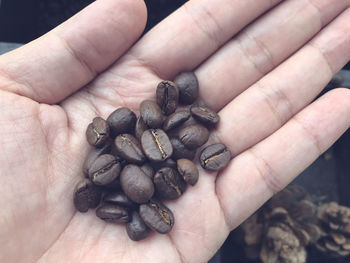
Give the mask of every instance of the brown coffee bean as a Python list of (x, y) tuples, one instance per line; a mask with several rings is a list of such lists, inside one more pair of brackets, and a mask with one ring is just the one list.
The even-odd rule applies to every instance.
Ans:
[(199, 173), (197, 168), (195, 164), (191, 161), (187, 159), (180, 159), (178, 160), (177, 161), (177, 169), (180, 175), (181, 175), (185, 182), (193, 186), (194, 185), (197, 183), (199, 177)]
[(126, 223), (130, 221), (129, 213), (128, 212), (125, 208), (118, 205), (110, 204), (103, 204), (103, 205), (97, 208), (96, 211), (96, 216), (103, 220), (107, 222), (118, 223)]
[(170, 232), (175, 222), (174, 216), (170, 209), (166, 207), (166, 206), (156, 199), (152, 198), (148, 203), (140, 205), (139, 214), (142, 219), (148, 227), (161, 234), (165, 234)]
[(115, 142), (115, 149), (118, 155), (119, 156), (123, 159), (130, 163), (142, 164), (145, 160), (145, 155), (143, 154), (141, 146), (138, 140), (133, 136), (129, 134), (121, 134), (116, 137)]
[(149, 234), (151, 232), (149, 228), (143, 221), (139, 215), (136, 211), (133, 211), (131, 214), (131, 218), (130, 222), (126, 224), (126, 230), (128, 235), (131, 240), (135, 241), (139, 241), (145, 239)]
[(186, 184), (180, 176), (174, 169), (168, 167), (164, 167), (157, 171), (155, 175), (153, 180), (155, 187), (157, 193), (159, 197), (166, 199), (170, 199), (171, 200), (176, 199), (182, 195), (186, 188)]
[(140, 114), (144, 122), (148, 127), (153, 128), (159, 128), (163, 125), (164, 117), (160, 108), (155, 102), (148, 100), (146, 100), (141, 103), (140, 108)]
[(196, 107), (191, 107), (191, 113), (197, 120), (205, 125), (210, 127), (215, 125), (219, 122), (220, 118), (218, 114), (212, 110), (207, 107), (200, 107), (194, 106)]
[(108, 190), (119, 191), (121, 190), (121, 186), (120, 184), (119, 177), (117, 178), (110, 183), (102, 186), (104, 187), (104, 188)]
[(153, 196), (154, 192), (154, 186), (152, 181), (137, 165), (129, 165), (125, 166), (121, 173), (120, 180), (121, 185), (124, 192), (131, 200), (135, 202), (140, 204), (145, 203)]
[(142, 148), (147, 158), (153, 162), (159, 162), (164, 161), (169, 158), (170, 158), (173, 152), (172, 146), (169, 139), (167, 135), (163, 130), (159, 129), (149, 129), (144, 132), (142, 136), (141, 141)]
[(195, 155), (196, 152), (194, 150), (190, 150), (187, 148), (185, 146), (178, 138), (171, 138), (171, 140), (170, 140), (173, 147), (173, 152), (172, 159), (177, 160), (183, 158), (189, 159), (192, 160), (194, 159)]
[(87, 212), (89, 208), (93, 208), (97, 207), (100, 201), (101, 197), (101, 189), (93, 184), (87, 179), (85, 178), (76, 184), (74, 191), (74, 205), (78, 211), (83, 212)]
[(137, 119), (135, 127), (135, 137), (139, 140), (141, 140), (141, 137), (144, 131), (150, 128), (146, 125), (141, 116), (140, 115)]
[(210, 171), (217, 171), (222, 169), (227, 166), (231, 159), (231, 152), (227, 149), (225, 145), (221, 144), (215, 144), (207, 146), (203, 149), (200, 155), (200, 163), (203, 168)]
[(89, 170), (89, 175), (90, 179), (94, 184), (99, 185), (106, 185), (110, 183), (116, 179), (119, 175), (121, 169), (120, 164), (113, 155), (108, 154), (104, 154), (104, 155), (99, 156), (91, 166)]
[(172, 113), (176, 110), (178, 103), (179, 96), (179, 92), (178, 88), (175, 83), (174, 83), (170, 81), (163, 81), (158, 84), (156, 92), (157, 99), (157, 103), (160, 107), (162, 111), (165, 115), (168, 115)]
[(111, 192), (107, 194), (103, 197), (103, 201), (109, 203), (115, 204), (121, 206), (125, 208), (132, 208), (136, 205), (122, 192), (118, 192), (120, 191), (116, 192)]
[(164, 131), (168, 131), (175, 128), (179, 126), (190, 118), (191, 115), (189, 111), (178, 111), (180, 112), (176, 112), (168, 116), (165, 120), (163, 125), (163, 129)]
[(192, 72), (183, 72), (181, 73), (175, 77), (174, 81), (178, 87), (179, 89), (179, 99), (180, 103), (185, 104), (191, 104), (197, 99), (199, 91), (198, 85), (198, 81), (194, 73)]
[(89, 144), (93, 146), (98, 147), (103, 146), (109, 137), (110, 129), (108, 124), (103, 118), (99, 117), (95, 117), (92, 122), (88, 126), (86, 132), (86, 137)]
[(177, 168), (177, 163), (172, 159), (170, 158), (162, 162), (155, 162), (151, 163), (151, 164), (155, 171), (157, 171), (162, 168), (167, 167), (169, 167), (175, 169)]
[(118, 109), (111, 113), (109, 117), (108, 116), (107, 121), (110, 127), (111, 133), (111, 137), (114, 138), (118, 135), (124, 133), (130, 133), (134, 131), (134, 129), (136, 121), (136, 114), (129, 109), (124, 107)]
[(179, 138), (184, 145), (189, 149), (195, 149), (201, 146), (206, 143), (209, 137), (209, 133), (208, 129), (201, 125), (197, 124), (198, 125), (191, 125), (184, 128), (179, 131)]
[(172, 138), (178, 138), (179, 136), (179, 132), (184, 128), (191, 125), (200, 124), (195, 118), (191, 115), (189, 119), (184, 122), (177, 127), (167, 131), (168, 136)]
[(143, 164), (141, 167), (140, 167), (143, 172), (153, 181), (153, 179), (155, 172), (151, 165), (148, 163)]
[(83, 171), (86, 177), (88, 177), (88, 171), (93, 162), (101, 155), (110, 153), (111, 149), (111, 144), (112, 143), (108, 142), (101, 148), (94, 148), (90, 151), (85, 160), (83, 164)]

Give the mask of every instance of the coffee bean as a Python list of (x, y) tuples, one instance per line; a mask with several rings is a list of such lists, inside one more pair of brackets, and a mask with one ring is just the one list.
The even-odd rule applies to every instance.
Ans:
[(138, 140), (133, 136), (129, 134), (121, 134), (116, 137), (115, 142), (115, 149), (118, 155), (129, 163), (133, 163), (140, 164), (144, 162), (145, 161), (145, 157), (142, 151), (141, 146)]
[(187, 183), (193, 186), (194, 185), (197, 183), (199, 177), (199, 173), (197, 168), (195, 164), (191, 161), (187, 159), (180, 159), (178, 160), (177, 161), (177, 169), (179, 173), (185, 181)]
[(140, 113), (143, 120), (146, 125), (151, 128), (159, 128), (162, 126), (164, 118), (161, 110), (159, 106), (154, 102), (149, 100), (146, 100), (141, 103), (140, 108)]
[(179, 131), (179, 138), (184, 145), (189, 149), (195, 149), (201, 146), (206, 143), (209, 137), (209, 133), (208, 129), (201, 125), (197, 124), (198, 125), (191, 125), (184, 128)]
[(140, 115), (137, 119), (135, 127), (135, 135), (138, 140), (141, 140), (141, 137), (144, 131), (148, 129), (149, 129), (143, 120), (141, 116)]
[(186, 188), (186, 184), (180, 176), (174, 169), (168, 167), (164, 167), (157, 171), (153, 179), (156, 191), (159, 197), (166, 199), (170, 199), (171, 200), (176, 199), (182, 195)]
[(220, 118), (218, 114), (212, 110), (206, 107), (201, 107), (197, 106), (195, 107), (191, 107), (191, 113), (194, 117), (195, 118), (202, 123), (210, 127), (215, 125), (219, 122)]
[(155, 171), (157, 171), (162, 168), (167, 167), (169, 167), (175, 169), (177, 168), (177, 164), (174, 160), (169, 158), (169, 159), (166, 160), (162, 162), (155, 162), (151, 163), (151, 164)]
[(109, 190), (118, 191), (122, 190), (121, 189), (120, 180), (119, 182), (119, 177), (117, 178), (110, 183), (105, 185), (103, 185), (103, 187)]
[(191, 114), (190, 118), (183, 123), (181, 124), (177, 127), (168, 131), (167, 132), (168, 136), (174, 138), (179, 138), (179, 133), (182, 129), (191, 125), (200, 124)]
[(88, 179), (85, 178), (76, 184), (74, 191), (74, 205), (78, 211), (83, 212), (87, 212), (89, 208), (93, 208), (97, 207), (100, 201), (101, 197), (101, 189), (98, 187), (92, 184)]
[(101, 155), (110, 153), (111, 149), (111, 144), (112, 143), (108, 142), (101, 148), (94, 148), (90, 151), (85, 160), (83, 164), (83, 170), (84, 174), (88, 176), (88, 171), (93, 162)]
[(149, 129), (144, 132), (141, 138), (141, 142), (142, 148), (144, 152), (148, 159), (154, 162), (160, 162), (170, 158), (173, 152), (172, 146), (169, 139), (167, 135), (163, 130), (159, 129)]
[(214, 144), (208, 146), (203, 149), (200, 155), (200, 163), (203, 168), (207, 170), (213, 171), (217, 171), (223, 169), (230, 162), (231, 156), (231, 152), (227, 149), (225, 145), (221, 144)]
[(179, 89), (179, 99), (180, 103), (185, 104), (191, 104), (197, 99), (198, 95), (198, 81), (194, 73), (192, 72), (184, 72), (179, 74), (179, 75), (175, 77), (174, 81), (177, 85)]
[(86, 136), (87, 140), (90, 145), (98, 147), (102, 146), (106, 142), (109, 137), (110, 129), (108, 124), (103, 118), (99, 117), (95, 117), (92, 122), (88, 126), (86, 132)]
[(175, 221), (174, 216), (170, 209), (168, 208), (159, 201), (153, 198), (146, 204), (141, 204), (139, 210), (139, 214), (142, 219), (148, 227), (149, 227), (155, 231), (162, 234), (165, 234), (170, 232), (173, 226)]
[(130, 222), (126, 224), (126, 230), (128, 235), (131, 240), (135, 241), (139, 241), (144, 239), (148, 236), (151, 231), (143, 221), (139, 215), (136, 211), (133, 211), (131, 214), (131, 218)]
[(147, 163), (144, 164), (140, 167), (143, 172), (153, 181), (153, 179), (155, 172), (151, 165)]
[(177, 160), (183, 158), (189, 159), (192, 160), (195, 156), (195, 151), (191, 150), (190, 150), (187, 148), (185, 146), (178, 138), (171, 138), (171, 140), (170, 140), (173, 147), (173, 152), (172, 159)]
[(108, 222), (119, 223), (125, 223), (130, 221), (129, 215), (128, 211), (124, 208), (118, 205), (110, 204), (103, 204), (103, 205), (97, 208), (96, 211), (96, 215), (103, 220)]
[(157, 103), (160, 107), (165, 115), (168, 115), (172, 113), (176, 110), (178, 103), (179, 96), (179, 92), (178, 88), (175, 83), (174, 83), (170, 81), (163, 81), (158, 84), (156, 92), (157, 99)]
[(124, 167), (121, 173), (120, 180), (121, 185), (124, 192), (131, 200), (137, 203), (145, 203), (153, 196), (154, 192), (154, 186), (152, 181), (138, 166), (134, 165), (128, 165)]
[(164, 131), (168, 131), (175, 128), (179, 126), (190, 118), (191, 115), (189, 111), (178, 111), (180, 112), (176, 112), (168, 116), (165, 120), (163, 125), (163, 129)]
[(121, 169), (120, 164), (113, 155), (108, 154), (104, 154), (104, 155), (99, 156), (91, 166), (89, 170), (89, 175), (90, 179), (94, 184), (99, 185), (105, 185), (110, 183), (116, 179), (119, 175)]
[(107, 120), (111, 130), (111, 137), (114, 138), (119, 134), (126, 133), (130, 133), (134, 131), (134, 129), (136, 121), (136, 115), (130, 109), (123, 107), (118, 109), (111, 113)]
[(131, 208), (135, 206), (135, 202), (134, 204), (123, 192), (111, 192), (107, 194), (106, 194), (103, 199), (104, 202), (115, 204), (126, 208)]

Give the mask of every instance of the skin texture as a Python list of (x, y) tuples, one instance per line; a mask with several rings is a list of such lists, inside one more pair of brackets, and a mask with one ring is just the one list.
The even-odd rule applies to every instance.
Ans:
[[(310, 103), (331, 78), (350, 58), (350, 0), (302, 0), (298, 1), (266, 0), (257, 1), (207, 0), (191, 0), (142, 38), (130, 49), (141, 33), (146, 20), (146, 10), (143, 0), (103, 0), (95, 2), (79, 14), (41, 38), (15, 51), (0, 57), (0, 175), (5, 183), (1, 185), (0, 243), (1, 247), (0, 262), (206, 262), (220, 246), (232, 229), (236, 227), (275, 193), (283, 188), (324, 151), (350, 126), (350, 91), (343, 89), (332, 90), (311, 104)], [(169, 235), (152, 235), (146, 240), (136, 243), (129, 240), (123, 226), (106, 223), (96, 218), (93, 211), (83, 214), (77, 213), (73, 207), (72, 194), (75, 183), (82, 177), (81, 167), (89, 148), (84, 135), (86, 127), (95, 116), (107, 117), (115, 108), (125, 106), (137, 111), (141, 100), (154, 98), (155, 87), (161, 79), (171, 79), (182, 70), (195, 70), (200, 86), (200, 99), (219, 113), (221, 121), (210, 143), (220, 141), (229, 147), (234, 159), (225, 170), (217, 174), (200, 171), (200, 178), (195, 187), (189, 189), (180, 199), (166, 204), (174, 213), (177, 222)]]

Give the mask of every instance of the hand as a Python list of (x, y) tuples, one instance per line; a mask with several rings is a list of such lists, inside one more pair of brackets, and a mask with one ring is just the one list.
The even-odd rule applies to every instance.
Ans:
[[(350, 126), (350, 91), (345, 89), (333, 90), (310, 104), (335, 73), (350, 59), (350, 2), (346, 0), (303, 0), (299, 1), (263, 0), (259, 1), (203, 0), (191, 0), (132, 46), (142, 32), (146, 18), (146, 10), (142, 0), (102, 0), (96, 2), (48, 34), (19, 49), (0, 57), (0, 160), (1, 188), (0, 241), (1, 247), (0, 262), (205, 262), (215, 253), (229, 233), (276, 192), (284, 187), (334, 142)], [(96, 114), (105, 117), (117, 107), (126, 106), (137, 111), (141, 100), (153, 97), (156, 84), (163, 79), (171, 79), (183, 70), (195, 70), (200, 83), (200, 99), (220, 113), (221, 123), (212, 139), (221, 141), (230, 147), (234, 157), (227, 169), (216, 175), (202, 171), (197, 185), (191, 188), (177, 201), (167, 203), (174, 212), (177, 221), (170, 235), (153, 234), (143, 242), (134, 242), (128, 239), (123, 226), (106, 224), (94, 216), (94, 210), (84, 214), (77, 213), (72, 204), (72, 188), (82, 176), (81, 167), (88, 149), (84, 134), (87, 125)]]

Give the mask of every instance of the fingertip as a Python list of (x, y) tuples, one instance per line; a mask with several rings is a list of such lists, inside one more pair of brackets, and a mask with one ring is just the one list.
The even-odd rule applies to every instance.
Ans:
[(134, 23), (135, 29), (136, 27), (138, 31), (138, 35), (142, 33), (146, 25), (147, 19), (147, 8), (146, 4), (144, 0), (131, 0), (133, 1), (127, 0), (104, 0), (112, 2), (110, 7), (116, 7), (111, 10), (111, 11), (116, 13), (116, 15), (119, 15), (124, 13), (129, 15), (133, 17), (130, 20), (130, 22)]

